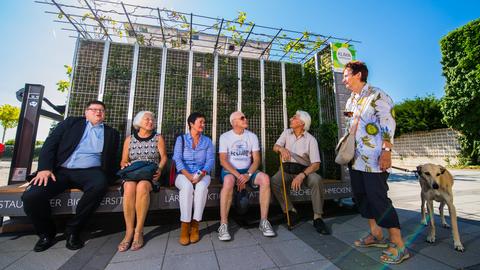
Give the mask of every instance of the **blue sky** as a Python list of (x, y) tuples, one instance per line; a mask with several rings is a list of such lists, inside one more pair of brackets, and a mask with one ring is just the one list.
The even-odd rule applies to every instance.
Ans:
[[(470, 21), (480, 17), (480, 1), (472, 0), (449, 1), (443, 0), (431, 0), (375, 1), (371, 0), (357, 1), (327, 1), (323, 0), (309, 1), (255, 1), (251, 0), (237, 1), (192, 0), (142, 1), (125, 0), (124, 2), (167, 8), (215, 17), (234, 18), (239, 11), (246, 11), (249, 21), (253, 21), (257, 24), (302, 31), (306, 30), (327, 35), (351, 38), (363, 42), (356, 45), (358, 59), (365, 61), (369, 67), (371, 83), (387, 91), (396, 102), (431, 93), (438, 97), (443, 95), (444, 79), (441, 73), (441, 57), (439, 41), (444, 35)], [(65, 103), (65, 95), (57, 93), (55, 83), (60, 79), (65, 79), (63, 64), (71, 64), (74, 50), (75, 40), (68, 37), (68, 33), (60, 30), (61, 26), (53, 22), (54, 16), (44, 13), (46, 6), (25, 0), (1, 0), (0, 5), (0, 34), (2, 38), (0, 54), (0, 105), (7, 103), (20, 106), (15, 97), (15, 91), (23, 87), (26, 82), (45, 84), (47, 97), (56, 103)], [(37, 139), (44, 139), (50, 125), (48, 120), (42, 120)], [(14, 137), (14, 129), (7, 132), (7, 139)]]

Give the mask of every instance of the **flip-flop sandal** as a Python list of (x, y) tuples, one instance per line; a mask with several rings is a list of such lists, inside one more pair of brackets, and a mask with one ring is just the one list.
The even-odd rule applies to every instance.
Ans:
[(119, 252), (123, 252), (127, 251), (130, 247), (132, 243), (132, 241), (122, 241), (118, 246), (118, 250)]
[(370, 233), (368, 235), (355, 241), (354, 244), (357, 247), (375, 247), (384, 248), (388, 247), (388, 244), (385, 239), (378, 239)]
[(130, 249), (132, 251), (136, 251), (143, 247), (144, 243), (143, 234), (138, 240), (134, 240), (132, 243), (132, 245)]
[(389, 246), (397, 250), (397, 255), (395, 255), (389, 251), (387, 250), (386, 250), (382, 252), (383, 254), (380, 258), (382, 262), (382, 263), (391, 264), (399, 264), (411, 257), (411, 256), (406, 247), (400, 248), (397, 247), (394, 243), (390, 243)]

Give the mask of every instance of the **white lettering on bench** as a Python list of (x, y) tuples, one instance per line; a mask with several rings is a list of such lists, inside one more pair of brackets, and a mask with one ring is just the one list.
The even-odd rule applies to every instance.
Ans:
[(19, 200), (0, 200), (0, 209), (7, 208), (23, 208), (23, 201)]
[(50, 202), (50, 206), (53, 207), (61, 207), (61, 199), (51, 199)]
[(325, 190), (325, 193), (330, 194), (346, 194), (351, 193), (351, 187), (330, 187)]
[(311, 189), (301, 189), (297, 191), (291, 190), (290, 191), (290, 195), (295, 196), (306, 196), (306, 195), (310, 196), (311, 194)]
[(80, 199), (78, 198), (69, 198), (67, 202), (67, 206), (70, 207), (78, 205), (78, 203)]
[(165, 198), (165, 202), (168, 203), (175, 202), (179, 201), (179, 194), (169, 194), (171, 195), (166, 195)]
[(220, 199), (219, 197), (219, 193), (215, 192), (216, 193), (209, 193), (207, 197), (207, 200), (211, 200), (216, 201)]
[(104, 197), (102, 200), (101, 205), (118, 205), (122, 204), (123, 198), (124, 197)]

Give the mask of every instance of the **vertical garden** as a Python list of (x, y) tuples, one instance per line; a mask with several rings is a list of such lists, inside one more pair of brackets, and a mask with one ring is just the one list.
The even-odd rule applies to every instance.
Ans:
[[(313, 58), (304, 64), (285, 63), (285, 86), (282, 83), (282, 62), (264, 60), (262, 77), (261, 61), (257, 59), (241, 58), (222, 55), (218, 56), (217, 102), (214, 108), (214, 75), (215, 59), (213, 54), (209, 53), (194, 52), (191, 77), (191, 98), (188, 100), (189, 80), (189, 62), (190, 52), (168, 48), (165, 74), (161, 74), (163, 48), (140, 46), (138, 53), (138, 63), (134, 68), (135, 48), (132, 44), (124, 44), (110, 43), (106, 67), (104, 94), (100, 97), (107, 105), (106, 123), (117, 129), (125, 136), (127, 120), (140, 110), (148, 110), (158, 114), (160, 109), (163, 116), (160, 125), (161, 131), (166, 141), (167, 152), (172, 153), (175, 136), (184, 132), (188, 104), (191, 112), (198, 111), (206, 114), (206, 123), (205, 134), (210, 137), (215, 133), (218, 141), (219, 136), (230, 129), (229, 115), (240, 107), (249, 120), (249, 129), (258, 136), (263, 150), (266, 172), (272, 176), (278, 169), (278, 155), (272, 151), (273, 145), (284, 129), (284, 125), (296, 110), (304, 110), (310, 113), (312, 119), (311, 132), (318, 140), (321, 152), (322, 166), (319, 173), (327, 179), (340, 179), (340, 169), (334, 162), (334, 148), (337, 137), (337, 131), (334, 88), (330, 62), (330, 50), (327, 48), (318, 53), (319, 65), (318, 79)], [(104, 42), (80, 40), (77, 50), (77, 58), (74, 70), (73, 83), (68, 103), (68, 116), (83, 115), (83, 109), (86, 102), (99, 97), (104, 47)], [(161, 86), (162, 75), (165, 82), (161, 99)], [(133, 106), (133, 114), (128, 116), (128, 108)], [(287, 119), (284, 118), (284, 105), (287, 111)], [(282, 101), (285, 88), (286, 104)], [(135, 91), (132, 100), (130, 91)], [(212, 122), (216, 113), (216, 123)], [(136, 81), (132, 83), (131, 79), (136, 77)], [(262, 93), (265, 97), (262, 104)], [(241, 70), (239, 75), (239, 62)], [(135, 89), (129, 89), (134, 85)]]

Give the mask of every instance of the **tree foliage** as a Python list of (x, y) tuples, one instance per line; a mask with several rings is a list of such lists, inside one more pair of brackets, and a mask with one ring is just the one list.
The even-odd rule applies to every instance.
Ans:
[(17, 126), (20, 113), (20, 109), (17, 107), (7, 104), (3, 104), (5, 105), (0, 106), (0, 124), (3, 126), (4, 130), (3, 129), (2, 143), (4, 142), (5, 134), (7, 129), (9, 128), (13, 128)]
[(461, 139), (463, 163), (470, 164), (480, 164), (480, 19), (477, 19), (451, 32), (441, 39), (440, 44), (441, 45), (443, 73), (446, 79), (445, 94), (441, 104), (441, 109), (443, 113), (443, 120), (449, 126), (461, 132), (463, 136)]
[(394, 106), (397, 128), (396, 126), (395, 136), (397, 137), (402, 134), (417, 131), (427, 131), (435, 129), (448, 127), (442, 122), (442, 114), (440, 108), (440, 100), (436, 99), (432, 94), (425, 97), (417, 97), (413, 99), (408, 99)]

